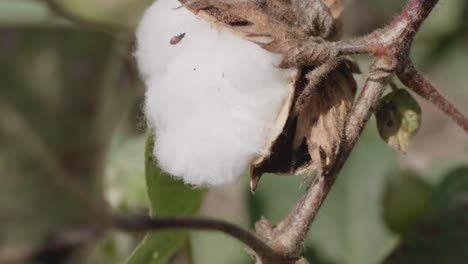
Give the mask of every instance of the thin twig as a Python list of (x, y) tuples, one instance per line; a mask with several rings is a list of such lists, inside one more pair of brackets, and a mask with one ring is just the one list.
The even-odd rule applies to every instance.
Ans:
[[(331, 43), (327, 43), (322, 45), (329, 45), (329, 48), (335, 51), (329, 54), (345, 55), (362, 54), (372, 54), (375, 56), (388, 56), (393, 51), (390, 49), (398, 49), (401, 54), (396, 54), (403, 64), (407, 59), (411, 45), (415, 35), (433, 8), (437, 4), (438, 0), (411, 0), (397, 17), (385, 28), (381, 30), (376, 30), (365, 36), (352, 39), (343, 40)], [(303, 53), (308, 55), (308, 52)]]
[(422, 75), (416, 70), (410, 61), (403, 71), (399, 72), (398, 76), (402, 83), (419, 95), (432, 103), (438, 108), (446, 114), (453, 120), (463, 129), (468, 133), (468, 118), (463, 115), (459, 110), (442, 95), (438, 92), (436, 88)]
[(75, 248), (93, 241), (107, 229), (112, 228), (123, 231), (130, 232), (141, 232), (183, 229), (187, 229), (205, 231), (218, 231), (223, 233), (240, 241), (254, 251), (261, 258), (272, 263), (288, 263), (294, 260), (283, 257), (278, 254), (267, 244), (253, 233), (234, 224), (220, 220), (204, 218), (192, 218), (188, 217), (180, 218), (152, 218), (148, 216), (140, 215), (114, 215), (109, 226), (105, 226), (101, 229), (73, 230), (58, 234), (43, 245), (35, 246), (6, 246), (0, 247), (0, 263), (21, 263), (48, 259), (58, 257), (64, 257)]
[(371, 54), (375, 53), (376, 47), (376, 40), (374, 39), (374, 35), (370, 34), (370, 35), (363, 37), (358, 38), (339, 41), (331, 43), (331, 49), (335, 49), (338, 56), (348, 55), (361, 54)]
[(198, 218), (191, 218), (187, 217), (181, 218), (151, 218), (147, 216), (117, 216), (115, 219), (114, 227), (121, 230), (134, 232), (137, 231), (155, 231), (171, 229), (187, 229), (211, 231), (218, 231), (228, 235), (238, 240), (249, 247), (264, 259), (272, 261), (287, 261), (287, 259), (282, 257), (276, 253), (273, 249), (254, 234), (238, 226), (221, 220)]

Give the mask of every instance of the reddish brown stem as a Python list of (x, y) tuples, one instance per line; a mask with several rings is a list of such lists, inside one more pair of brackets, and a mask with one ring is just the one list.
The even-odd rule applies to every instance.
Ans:
[(345, 130), (346, 140), (342, 143), (340, 151), (332, 167), (322, 175), (317, 175), (307, 190), (290, 213), (275, 229), (273, 236), (272, 245), (275, 250), (285, 255), (298, 256), (303, 247), (303, 242), (313, 220), (326, 197), (329, 192), (364, 128), (374, 109), (377, 105), (386, 87), (389, 83), (393, 75), (393, 68), (388, 69), (387, 59), (381, 58), (376, 60), (369, 73), (363, 89), (356, 102), (350, 114)]
[(408, 87), (416, 93), (427, 100), (434, 104), (438, 108), (446, 114), (453, 120), (463, 129), (468, 133), (468, 118), (463, 115), (460, 111), (443, 96), (437, 90), (429, 81), (416, 70), (410, 61), (403, 71), (399, 72), (398, 75), (399, 79)]
[(249, 247), (259, 256), (264, 260), (274, 261), (272, 262), (282, 263), (288, 260), (282, 257), (264, 242), (254, 234), (238, 226), (221, 220), (198, 218), (190, 218), (186, 217), (182, 218), (151, 218), (147, 216), (121, 216), (119, 217), (115, 217), (115, 222), (114, 227), (121, 230), (128, 231), (154, 231), (172, 229), (186, 229), (212, 231), (218, 231), (226, 234), (238, 240)]
[(331, 48), (337, 51), (338, 56), (346, 55), (361, 54), (370, 54), (375, 53), (376, 45), (376, 40), (372, 37), (373, 35), (363, 37), (335, 42), (331, 44)]
[(407, 20), (411, 21), (406, 29), (407, 31), (412, 33), (410, 37), (414, 36), (427, 17), (438, 2), (440, 0), (410, 0), (400, 14), (392, 22), (389, 27), (391, 28), (395, 28), (399, 22)]
[[(201, 218), (150, 218), (149, 216), (137, 215), (131, 215), (121, 216), (117, 215), (112, 217), (108, 227), (129, 232), (142, 232), (181, 229), (185, 229), (221, 232), (234, 238), (251, 248), (261, 260), (270, 263), (288, 263), (293, 260), (281, 256), (254, 234), (236, 225), (220, 220)], [(38, 261), (42, 263), (44, 259), (59, 257), (75, 248), (82, 246), (93, 241), (100, 236), (105, 229), (96, 229), (70, 230), (58, 236), (44, 245), (34, 246), (10, 246), (0, 247), (0, 263), (22, 263)]]

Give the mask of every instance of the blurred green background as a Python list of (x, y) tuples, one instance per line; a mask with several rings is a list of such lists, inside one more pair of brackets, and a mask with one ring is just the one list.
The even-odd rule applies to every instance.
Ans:
[[(57, 235), (72, 229), (99, 225), (99, 205), (106, 204), (122, 212), (151, 212), (156, 215), (179, 214), (172, 208), (177, 203), (183, 215), (195, 213), (200, 205), (194, 197), (206, 195), (199, 214), (228, 220), (251, 229), (261, 215), (275, 223), (286, 215), (305, 188), (304, 177), (264, 176), (254, 196), (249, 191), (247, 177), (236, 185), (194, 191), (165, 180), (168, 176), (145, 167), (145, 126), (141, 108), (144, 91), (133, 61), (133, 32), (143, 12), (153, 0), (0, 0), (0, 263), (12, 255), (12, 250), (40, 247), (54, 240)], [(309, 236), (306, 256), (313, 264), (432, 263), (468, 263), (468, 172), (468, 137), (464, 132), (427, 102), (417, 98), (423, 110), (422, 126), (406, 155), (397, 154), (378, 137), (374, 118), (369, 124), (313, 225)], [(71, 256), (71, 263), (162, 263), (227, 264), (252, 263), (241, 244), (222, 234), (197, 232), (172, 234), (157, 234), (145, 238), (145, 242), (128, 258), (143, 236), (112, 232), (81, 248)], [(412, 54), (415, 63), (461, 111), (468, 114), (468, 0), (440, 1), (417, 37)], [(364, 0), (347, 0), (344, 17), (346, 36), (362, 35), (388, 23), (406, 1)], [(154, 173), (162, 189), (147, 189), (146, 183)], [(370, 62), (368, 57), (358, 57), (362, 70), (366, 70)], [(62, 263), (63, 258), (53, 259), (40, 259), (41, 263)], [(362, 84), (364, 77), (357, 75), (358, 84)]]

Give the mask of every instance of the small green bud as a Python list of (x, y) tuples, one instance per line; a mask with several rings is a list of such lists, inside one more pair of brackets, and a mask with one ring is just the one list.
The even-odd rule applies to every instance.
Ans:
[(407, 151), (411, 139), (415, 136), (419, 129), (421, 124), (421, 108), (415, 99), (404, 89), (398, 89), (383, 97), (379, 106), (375, 114), (377, 121), (377, 125), (380, 136), (385, 141), (393, 148), (403, 153)]

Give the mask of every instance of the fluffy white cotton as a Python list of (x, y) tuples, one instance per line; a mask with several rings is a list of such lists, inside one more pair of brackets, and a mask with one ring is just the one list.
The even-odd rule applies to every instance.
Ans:
[[(244, 174), (251, 161), (266, 152), (265, 145), (276, 132), (275, 122), (276, 117), (290, 90), (290, 85), (295, 71), (276, 68), (281, 58), (262, 49), (255, 44), (237, 37), (233, 33), (219, 28), (197, 17), (184, 8), (173, 9), (181, 5), (175, 0), (158, 0), (147, 11), (137, 32), (137, 48), (136, 55), (141, 73), (147, 87), (145, 110), (149, 125), (155, 130), (156, 140), (154, 152), (161, 168), (172, 175), (183, 179), (186, 183), (196, 185), (215, 185), (233, 182)], [(171, 38), (185, 32), (185, 37), (176, 45), (170, 45)]]

